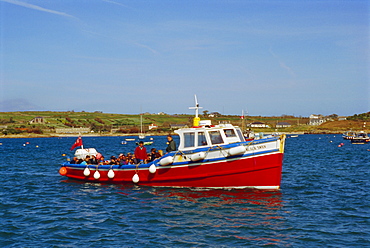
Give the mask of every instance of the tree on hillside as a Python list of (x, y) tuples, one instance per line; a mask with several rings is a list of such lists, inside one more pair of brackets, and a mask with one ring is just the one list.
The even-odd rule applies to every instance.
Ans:
[(370, 120), (370, 112), (366, 112), (368, 113), (363, 113), (358, 115), (356, 114), (352, 116), (347, 118), (347, 120), (364, 120), (362, 121)]

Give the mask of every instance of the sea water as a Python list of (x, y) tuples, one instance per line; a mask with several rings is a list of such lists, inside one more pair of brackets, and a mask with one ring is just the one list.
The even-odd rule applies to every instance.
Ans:
[[(370, 247), (370, 172), (370, 145), (353, 145), (348, 141), (343, 140), (340, 135), (301, 135), (295, 138), (287, 138), (285, 152), (281, 190), (216, 190), (163, 188), (136, 186), (131, 184), (119, 185), (80, 182), (66, 179), (58, 174), (60, 166), (67, 158), (73, 156), (73, 152), (69, 150), (76, 138), (52, 138), (0, 139), (0, 153), (2, 162), (0, 169), (1, 186), (0, 195), (0, 247), (260, 247)], [(129, 141), (123, 145), (124, 137), (91, 137), (83, 139), (85, 148), (94, 147), (107, 158), (134, 151), (136, 144)], [(166, 137), (154, 137), (153, 145), (147, 147), (148, 151), (151, 147), (164, 150), (166, 146)], [(345, 144), (338, 148), (339, 143)]]

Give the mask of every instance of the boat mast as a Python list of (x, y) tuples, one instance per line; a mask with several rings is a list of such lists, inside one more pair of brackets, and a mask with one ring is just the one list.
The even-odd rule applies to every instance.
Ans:
[(195, 107), (189, 107), (189, 109), (195, 109), (195, 117), (193, 119), (193, 126), (195, 127), (199, 126), (200, 121), (199, 114), (199, 109), (203, 108), (198, 106), (200, 105), (199, 104), (197, 100), (197, 96), (195, 95), (194, 94), (195, 98)]
[(140, 113), (140, 132), (141, 136), (143, 132), (142, 129), (142, 113)]

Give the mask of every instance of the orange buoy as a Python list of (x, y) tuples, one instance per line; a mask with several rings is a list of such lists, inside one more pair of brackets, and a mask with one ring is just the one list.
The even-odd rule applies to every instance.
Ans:
[(66, 167), (61, 167), (59, 171), (60, 175), (65, 176), (67, 174), (67, 170)]

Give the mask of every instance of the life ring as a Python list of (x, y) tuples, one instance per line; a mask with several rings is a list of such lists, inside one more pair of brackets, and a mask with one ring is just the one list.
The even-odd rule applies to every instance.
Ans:
[(67, 174), (67, 170), (66, 167), (62, 166), (64, 167), (61, 167), (59, 171), (60, 175), (65, 176)]

